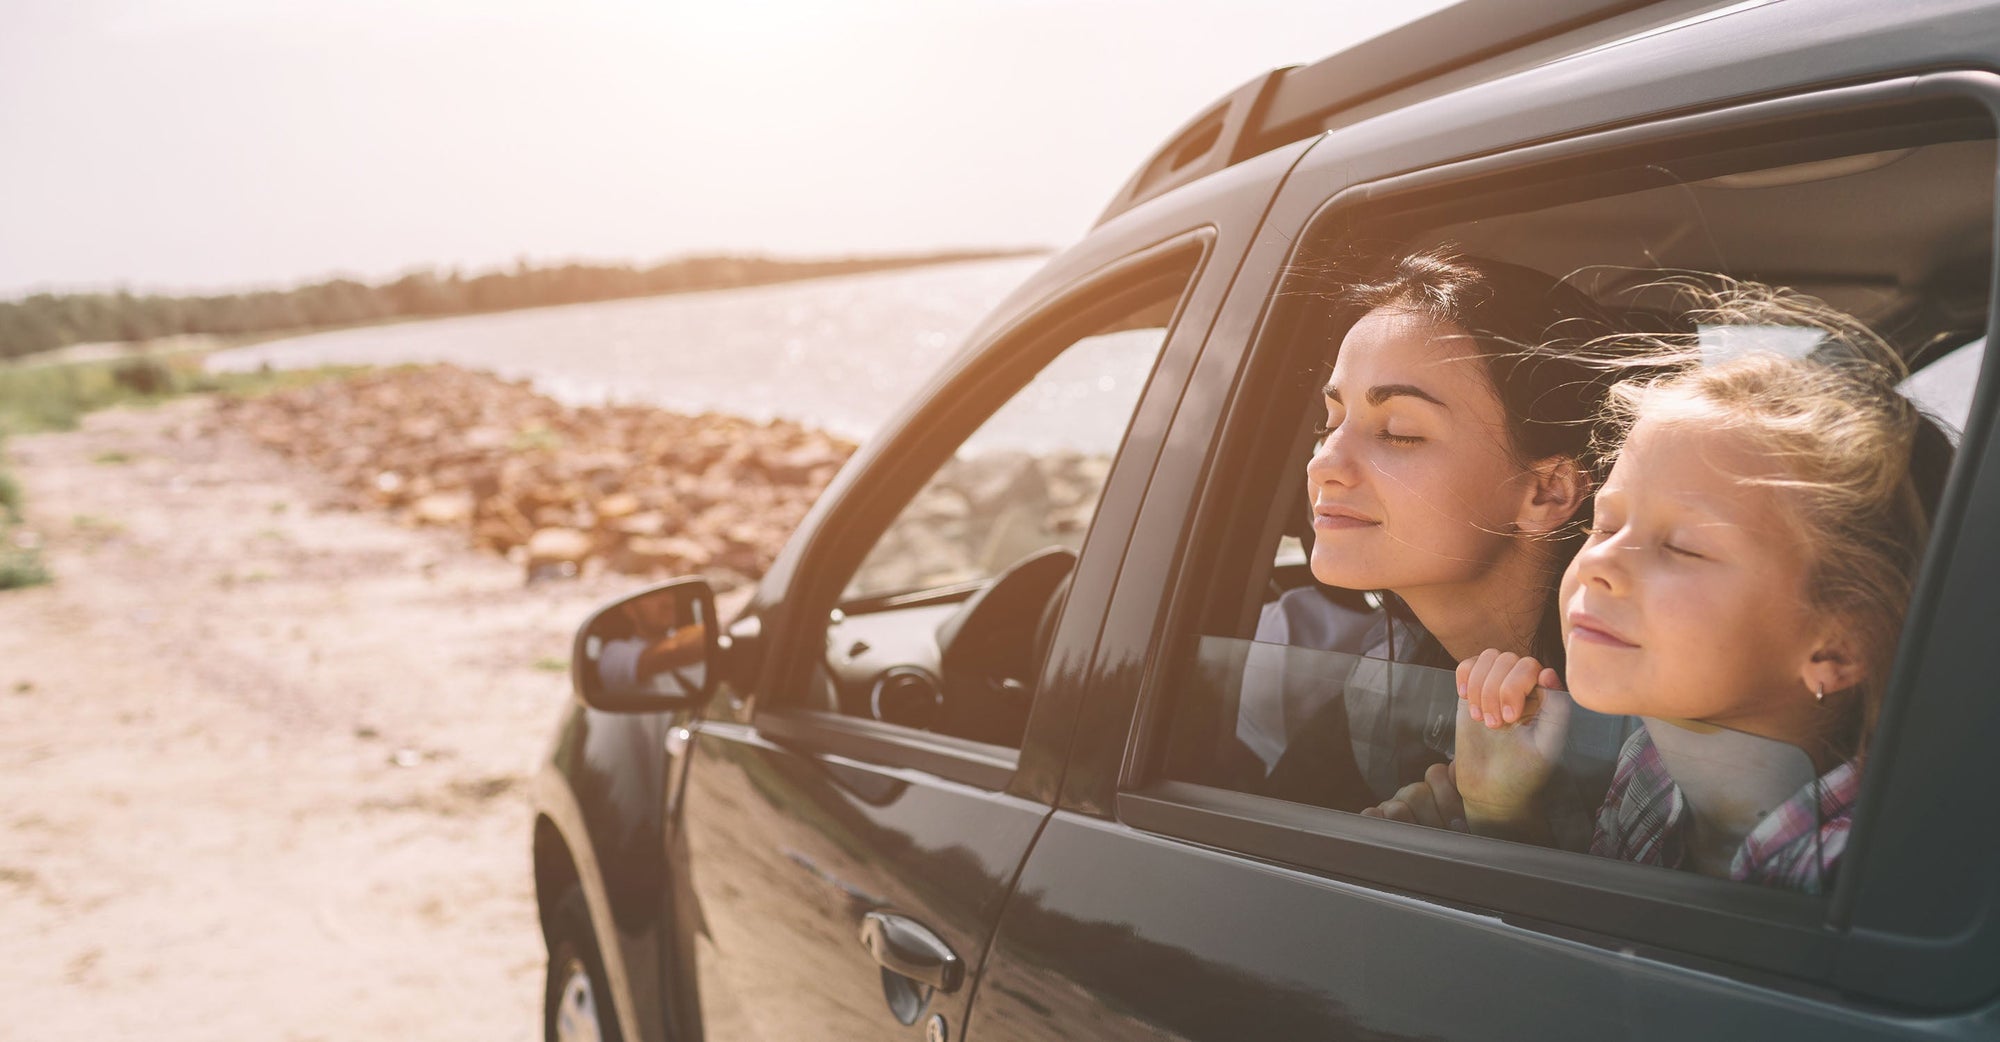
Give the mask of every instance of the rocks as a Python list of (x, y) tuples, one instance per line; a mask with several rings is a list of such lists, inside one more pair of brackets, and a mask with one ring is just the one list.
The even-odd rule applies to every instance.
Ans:
[(641, 576), (704, 572), (724, 581), (755, 578), (762, 572), (855, 446), (834, 436), (782, 421), (759, 423), (725, 415), (686, 416), (646, 407), (569, 408), (535, 393), (524, 384), (447, 366), (394, 368), (249, 399), (221, 400), (216, 421), (337, 478), (353, 508), (392, 510), (412, 524), (462, 529), (474, 545), (523, 561), (530, 576), (572, 575), (599, 564)]
[(411, 508), (412, 519), (422, 524), (441, 526), (452, 526), (464, 524), (471, 518), (475, 505), (471, 494), (462, 492), (431, 493), (416, 501)]
[(564, 563), (580, 564), (592, 555), (595, 543), (587, 533), (568, 528), (547, 528), (538, 530), (531, 535), (527, 544), (529, 564)]

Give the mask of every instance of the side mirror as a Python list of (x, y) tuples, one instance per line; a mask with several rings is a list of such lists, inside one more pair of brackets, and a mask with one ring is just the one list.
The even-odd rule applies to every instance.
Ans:
[(693, 707), (713, 692), (720, 665), (719, 628), (712, 589), (704, 579), (681, 577), (599, 608), (578, 630), (572, 653), (572, 680), (578, 695), (592, 708), (615, 712), (659, 712)]

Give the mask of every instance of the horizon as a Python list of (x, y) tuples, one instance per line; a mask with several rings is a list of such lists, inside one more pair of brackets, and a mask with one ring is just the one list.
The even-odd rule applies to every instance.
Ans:
[(731, 8), (589, 0), (556, 12), (522, 0), (436, 0), (417, 9), (371, 0), (332, 9), (275, 10), (251, 0), (83, 0), (10, 9), (0, 39), (0, 133), (24, 160), (0, 167), (0, 216), (13, 248), (0, 253), (0, 300), (45, 293), (226, 294), (344, 279), (374, 283), (409, 273), (585, 263), (645, 265), (687, 256), (864, 257), (971, 249), (1059, 249), (1079, 236), (1128, 175), (1200, 108), (1269, 68), (1310, 62), (1446, 5), (1435, 0), (1393, 9), (1346, 0), (1295, 11), (1271, 0), (1225, 7), (1214, 0), (1062, 6), (1047, 0), (981, 0), (938, 10), (909, 0), (863, 0), (834, 11), (800, 0)]
[[(377, 289), (409, 277), (425, 275), (467, 281), (490, 275), (512, 275), (522, 271), (551, 271), (569, 267), (642, 271), (684, 263), (717, 260), (758, 261), (792, 264), (831, 263), (867, 263), (891, 260), (912, 260), (916, 266), (957, 263), (970, 263), (1054, 254), (1060, 247), (1031, 245), (882, 251), (875, 253), (792, 254), (766, 251), (700, 252), (646, 258), (563, 257), (543, 258), (524, 256), (507, 261), (476, 266), (417, 263), (379, 274), (338, 272), (292, 280), (219, 287), (199, 287), (189, 290), (163, 290), (118, 284), (72, 288), (35, 288), (9, 293), (0, 290), (0, 304), (18, 304), (32, 296), (116, 296), (177, 298), (244, 296), (261, 293), (287, 293), (346, 280)], [(786, 281), (826, 277), (843, 277), (850, 272), (798, 277)], [(707, 289), (660, 292), (701, 292)], [(886, 273), (871, 270), (852, 274)]]

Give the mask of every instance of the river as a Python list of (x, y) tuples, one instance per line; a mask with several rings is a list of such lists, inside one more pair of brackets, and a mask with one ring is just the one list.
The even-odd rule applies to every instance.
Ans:
[(980, 318), (1045, 261), (1042, 257), (963, 263), (745, 288), (580, 304), (366, 327), (310, 334), (218, 353), (208, 363), (217, 369), (297, 368), (336, 364), (385, 365), (444, 362), (529, 380), (541, 391), (568, 403), (642, 402), (690, 413), (718, 411), (760, 419), (783, 416), (859, 439), (870, 435), (950, 357)]

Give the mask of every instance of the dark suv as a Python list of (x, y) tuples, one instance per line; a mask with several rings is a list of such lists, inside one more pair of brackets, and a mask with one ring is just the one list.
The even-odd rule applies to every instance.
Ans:
[[(548, 1036), (567, 1039), (1139, 1039), (2000, 1036), (2000, 824), (1984, 799), (1999, 737), (2000, 453), (1988, 468), (2000, 379), (1981, 365), (1992, 319), (2000, 5), (1971, 2), (1472, 0), (1324, 61), (1259, 77), (1199, 116), (1141, 167), (1094, 228), (990, 314), (961, 353), (843, 470), (740, 612), (721, 620), (705, 582), (683, 579), (607, 607), (579, 630), (574, 666), (578, 696), (537, 788), (534, 874), (550, 952)], [(1783, 284), (1818, 296), (1879, 330), (1914, 370), (1904, 390), (1953, 427), (1957, 454), (1911, 604), (1839, 875), (1815, 895), (1358, 815), (1358, 804), (1290, 797), (1241, 780), (1244, 691), (1372, 682), (1401, 724), (1367, 738), (1402, 752), (1449, 751), (1435, 715), (1456, 701), (1449, 672), (1253, 640), (1264, 606), (1308, 584), (1301, 479), (1342, 314), (1327, 305), (1327, 268), (1361, 246), (1444, 244), (1561, 276), (1608, 303), (1670, 270)], [(1368, 594), (1324, 591), (1338, 611), (1377, 611)]]

